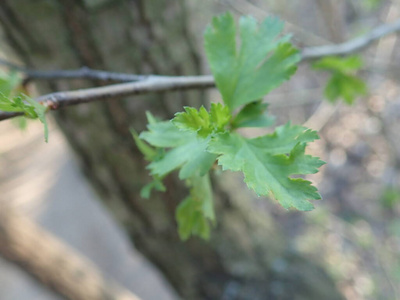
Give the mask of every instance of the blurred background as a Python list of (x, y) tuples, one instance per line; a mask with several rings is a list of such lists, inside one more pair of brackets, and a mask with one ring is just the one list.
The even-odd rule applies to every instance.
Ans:
[[(294, 124), (303, 124), (319, 132), (321, 139), (310, 145), (310, 151), (328, 163), (318, 173), (308, 177), (318, 187), (323, 198), (312, 212), (286, 211), (274, 202), (247, 192), (240, 176), (214, 177), (218, 224), (209, 243), (194, 239), (186, 243), (179, 241), (173, 216), (174, 208), (186, 192), (173, 176), (167, 179), (168, 194), (159, 193), (147, 201), (139, 197), (140, 188), (149, 180), (144, 162), (134, 145), (128, 130), (131, 125), (139, 132), (145, 128), (145, 109), (165, 119), (186, 105), (198, 106), (204, 99), (219, 100), (218, 92), (175, 92), (138, 97), (105, 103), (87, 104), (50, 114), (50, 142), (44, 144), (42, 124), (30, 121), (26, 130), (21, 132), (14, 120), (0, 122), (0, 300), (53, 299), (134, 299), (132, 293), (143, 300), (152, 299), (400, 299), (400, 92), (398, 79), (400, 74), (398, 34), (391, 34), (359, 53), (365, 62), (360, 75), (368, 84), (369, 92), (352, 106), (326, 102), (322, 93), (329, 75), (312, 69), (309, 62), (302, 63), (293, 78), (265, 98), (279, 125), (289, 120)], [(384, 23), (391, 23), (400, 19), (400, 1), (391, 0), (221, 0), (193, 1), (51, 0), (29, 1), (1, 1), (0, 10), (2, 57), (39, 70), (72, 69), (83, 66), (112, 71), (142, 74), (209, 74), (202, 47), (202, 33), (213, 15), (229, 10), (238, 16), (250, 14), (259, 19), (276, 14), (286, 22), (285, 31), (293, 34), (293, 42), (300, 48), (347, 41)], [(92, 81), (62, 80), (27, 84), (32, 95), (104, 84)]]

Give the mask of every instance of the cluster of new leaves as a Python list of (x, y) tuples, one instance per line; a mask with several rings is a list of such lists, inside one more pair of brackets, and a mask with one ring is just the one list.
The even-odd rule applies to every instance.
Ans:
[(352, 104), (357, 97), (365, 95), (367, 92), (367, 87), (364, 81), (355, 75), (356, 71), (362, 67), (362, 62), (359, 56), (351, 56), (346, 58), (334, 57), (325, 57), (313, 64), (313, 68), (323, 70), (330, 72), (332, 76), (328, 82), (325, 89), (325, 96), (329, 101), (334, 102), (341, 98), (348, 104)]
[(289, 42), (289, 36), (281, 36), (283, 23), (275, 18), (269, 18), (260, 24), (252, 17), (241, 17), (239, 27), (239, 42), (233, 16), (227, 13), (213, 19), (212, 23), (205, 32), (205, 51), (218, 88), (222, 96), (223, 104), (212, 103), (209, 112), (203, 106), (199, 109), (185, 107), (183, 112), (177, 113), (171, 121), (158, 121), (148, 113), (149, 122), (147, 131), (141, 133), (139, 137), (133, 132), (134, 137), (139, 148), (150, 162), (148, 168), (155, 180), (145, 188), (144, 196), (148, 196), (151, 188), (163, 190), (162, 179), (171, 172), (179, 169), (179, 178), (185, 181), (190, 188), (190, 195), (178, 206), (176, 216), (181, 238), (186, 239), (193, 234), (207, 239), (210, 233), (210, 225), (215, 223), (212, 194), (208, 173), (216, 163), (224, 170), (241, 171), (244, 175), (246, 184), (259, 195), (272, 196), (285, 208), (295, 208), (301, 210), (309, 210), (314, 207), (308, 200), (321, 199), (316, 189), (310, 182), (300, 178), (292, 178), (292, 175), (314, 174), (323, 163), (317, 158), (305, 154), (306, 144), (318, 138), (316, 132), (301, 126), (287, 124), (276, 128), (273, 133), (251, 139), (241, 136), (235, 129), (246, 127), (264, 127), (271, 126), (275, 120), (266, 113), (268, 105), (259, 100), (289, 78), (295, 71), (300, 58), (298, 52)]
[(45, 116), (46, 111), (46, 107), (37, 102), (29, 97), (21, 93), (17, 92), (20, 85), (21, 81), (19, 77), (16, 73), (12, 73), (8, 75), (0, 75), (0, 110), (7, 112), (19, 112), (24, 113), (23, 117), (30, 119), (39, 119), (43, 123), (44, 127), (44, 131), (45, 141), (48, 142), (48, 127), (47, 122)]

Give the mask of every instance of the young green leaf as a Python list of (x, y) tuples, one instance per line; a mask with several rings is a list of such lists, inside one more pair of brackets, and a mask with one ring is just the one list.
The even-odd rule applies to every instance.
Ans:
[(332, 73), (332, 76), (327, 83), (324, 93), (326, 97), (329, 101), (334, 102), (341, 98), (348, 104), (352, 104), (357, 97), (365, 95), (367, 92), (367, 85), (363, 80), (354, 75), (356, 71), (362, 67), (362, 59), (358, 56), (351, 56), (346, 58), (334, 57), (326, 57), (314, 63), (313, 68), (322, 70), (326, 70)]
[(19, 129), (23, 131), (26, 130), (26, 129), (28, 125), (27, 118), (23, 117), (25, 116), (19, 116), (21, 117), (16, 117), (12, 119), (12, 121)]
[(223, 131), (225, 126), (229, 123), (231, 116), (229, 108), (219, 103), (212, 103), (211, 106), (210, 112), (209, 114), (203, 106), (198, 110), (194, 108), (190, 107), (184, 107), (185, 112), (176, 113), (174, 119), (172, 119), (172, 123), (179, 129), (188, 131), (197, 132), (200, 136), (205, 137), (209, 135), (214, 132), (219, 132)]
[(16, 88), (17, 86), (21, 84), (21, 79), (19, 75), (15, 72), (12, 72), (7, 74), (3, 73), (0, 73), (0, 91), (4, 96), (9, 97)]
[(44, 127), (44, 131), (45, 141), (48, 142), (48, 125), (46, 120), (45, 115), (47, 108), (34, 100), (27, 96), (22, 94), (18, 96), (11, 98), (7, 97), (0, 92), (0, 110), (11, 112), (23, 112), (27, 118), (38, 119), (43, 123)]
[(178, 225), (178, 231), (182, 240), (186, 240), (192, 235), (196, 235), (201, 237), (204, 239), (209, 239), (210, 233), (210, 223), (215, 225), (215, 215), (213, 205), (212, 193), (209, 175), (203, 176), (196, 176), (187, 180), (187, 184), (191, 187), (190, 194), (177, 208), (176, 214), (176, 218)]
[(47, 110), (47, 108), (43, 105), (32, 99), (26, 96), (25, 99), (31, 106), (33, 109), (36, 115), (36, 116), (44, 126), (44, 132), (45, 142), (48, 142), (48, 126), (45, 115)]
[(211, 104), (210, 113), (210, 121), (214, 129), (214, 132), (220, 132), (225, 130), (225, 127), (229, 122), (232, 116), (230, 112), (228, 107), (223, 105), (220, 103), (213, 103)]
[(334, 71), (341, 73), (347, 73), (352, 71), (356, 71), (362, 67), (363, 65), (362, 61), (360, 57), (356, 55), (352, 56), (350, 56), (345, 58), (332, 56), (326, 57), (323, 58), (317, 61), (312, 65), (314, 69)]
[(209, 239), (210, 233), (210, 226), (208, 222), (206, 217), (202, 214), (201, 207), (201, 202), (197, 201), (190, 196), (189, 196), (181, 202), (177, 208), (176, 214), (176, 218), (178, 225), (178, 229), (179, 235), (182, 240), (186, 240), (192, 235), (196, 235), (201, 237), (206, 240)]
[[(139, 137), (136, 131), (132, 127), (130, 130), (137, 147), (144, 156), (147, 161), (151, 161), (155, 160), (160, 156), (160, 152), (150, 146), (141, 139)], [(140, 192), (141, 197), (146, 199), (150, 198), (152, 190), (156, 190), (158, 191), (165, 192), (166, 188), (162, 182), (162, 177), (155, 175), (152, 181), (143, 187)]]
[(147, 125), (148, 131), (145, 131), (140, 134), (139, 137), (147, 142), (151, 145), (155, 147), (164, 148), (170, 148), (179, 146), (185, 143), (187, 139), (192, 137), (192, 133), (179, 130), (174, 124), (168, 121), (155, 121), (155, 119), (151, 119), (154, 121), (149, 120), (149, 124)]
[(240, 36), (240, 47), (236, 47), (236, 30), (234, 18), (230, 13), (226, 13), (213, 19), (212, 23), (205, 32), (205, 48), (208, 60), (218, 88), (222, 95), (224, 102), (231, 110), (261, 98), (290, 77), (295, 71), (300, 58), (298, 51), (288, 42), (289, 36), (279, 37), (283, 27), (282, 22), (275, 18), (268, 18), (258, 26), (256, 19), (249, 16), (241, 17), (239, 26)]
[(14, 102), (2, 93), (0, 91), (0, 109), (1, 111), (12, 112), (20, 112), (24, 110), (21, 108), (16, 106)]
[(132, 128), (131, 127), (130, 131), (133, 137), (137, 147), (144, 156), (147, 161), (151, 161), (155, 159), (157, 155), (157, 151), (151, 147), (142, 140), (139, 137), (139, 136), (136, 131)]
[(275, 118), (267, 113), (268, 104), (260, 101), (255, 101), (244, 106), (236, 116), (232, 122), (232, 128), (251, 127), (267, 127), (273, 125), (275, 121)]
[(364, 81), (357, 77), (352, 75), (349, 75), (338, 73), (332, 75), (331, 79), (327, 83), (324, 93), (327, 99), (331, 102), (335, 102), (338, 98), (343, 98), (346, 103), (350, 105), (354, 103), (355, 99), (359, 96), (366, 95), (367, 91), (367, 87)]
[(378, 8), (378, 6), (384, 1), (380, 0), (367, 0), (360, 3), (364, 4), (367, 9), (372, 10)]
[(156, 175), (162, 177), (174, 170), (180, 168), (179, 177), (183, 180), (195, 175), (205, 175), (215, 162), (216, 156), (206, 151), (208, 139), (198, 136), (196, 132), (186, 131), (181, 131), (171, 122), (159, 122), (148, 125), (149, 131), (141, 133), (140, 138), (143, 139), (151, 145), (156, 147), (169, 148), (173, 148), (160, 157), (152, 161), (148, 167), (151, 171), (151, 175)]
[(149, 199), (151, 194), (152, 190), (156, 190), (161, 192), (165, 192), (166, 190), (166, 188), (162, 182), (163, 181), (159, 178), (154, 178), (153, 180), (142, 188), (140, 192), (140, 195), (142, 198)]
[(185, 112), (180, 112), (176, 113), (174, 119), (172, 119), (172, 123), (179, 129), (197, 132), (201, 136), (206, 136), (212, 132), (212, 128), (210, 124), (210, 120), (209, 115), (204, 106), (201, 106), (199, 110), (196, 110), (194, 107), (184, 107)]
[(314, 206), (307, 200), (315, 200), (321, 198), (315, 187), (308, 181), (298, 178), (290, 178), (291, 175), (295, 175), (316, 173), (323, 162), (317, 158), (304, 153), (307, 142), (318, 138), (315, 132), (299, 126), (294, 126), (286, 125), (278, 128), (273, 134), (267, 135), (253, 139), (247, 139), (237, 134), (231, 134), (225, 133), (217, 135), (213, 138), (209, 144), (208, 150), (213, 153), (218, 154), (218, 164), (222, 166), (223, 170), (242, 171), (245, 177), (245, 181), (249, 188), (253, 189), (258, 195), (267, 195), (271, 194), (280, 202), (283, 207), (288, 208), (294, 207), (300, 210), (311, 210)]

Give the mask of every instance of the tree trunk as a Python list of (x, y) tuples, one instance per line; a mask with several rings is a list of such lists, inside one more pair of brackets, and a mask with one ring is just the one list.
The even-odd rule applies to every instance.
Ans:
[[(194, 238), (187, 242), (181, 242), (178, 237), (174, 215), (176, 205), (186, 196), (187, 191), (174, 175), (166, 179), (168, 193), (156, 194), (149, 200), (140, 199), (139, 192), (149, 179), (143, 158), (136, 148), (129, 132), (129, 126), (141, 131), (146, 127), (145, 111), (149, 110), (158, 117), (169, 118), (184, 105), (201, 105), (204, 95), (199, 92), (173, 92), (93, 104), (86, 104), (63, 110), (56, 114), (56, 119), (78, 157), (83, 170), (117, 220), (125, 227), (136, 247), (163, 272), (166, 277), (184, 299), (342, 299), (331, 280), (320, 267), (308, 260), (288, 251), (288, 242), (265, 212), (257, 211), (243, 189), (232, 176), (214, 180), (218, 224), (209, 242)], [(201, 74), (201, 63), (194, 41), (191, 36), (188, 22), (189, 16), (183, 0), (169, 1), (155, 0), (9, 0), (0, 3), (0, 19), (3, 30), (2, 34), (10, 50), (29, 66), (40, 69), (69, 69), (84, 66), (112, 71), (146, 74)], [(61, 90), (82, 87), (82, 82), (55, 82), (40, 85), (40, 91)]]
[(3, 257), (17, 264), (47, 286), (59, 294), (70, 300), (140, 300), (140, 299), (117, 284), (102, 276), (94, 265), (82, 257), (51, 234), (14, 209), (7, 200), (0, 201), (0, 252)]

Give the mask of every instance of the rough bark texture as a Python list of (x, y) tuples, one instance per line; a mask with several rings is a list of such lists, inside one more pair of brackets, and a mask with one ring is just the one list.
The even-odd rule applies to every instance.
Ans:
[[(57, 120), (80, 160), (83, 169), (105, 203), (129, 233), (136, 247), (156, 265), (160, 268), (170, 282), (185, 299), (341, 299), (332, 282), (320, 267), (312, 262), (286, 250), (288, 243), (265, 213), (256, 210), (236, 179), (230, 177), (214, 180), (218, 224), (209, 243), (194, 238), (184, 244), (177, 235), (174, 213), (177, 203), (188, 193), (173, 175), (167, 178), (168, 193), (157, 194), (150, 200), (140, 199), (139, 191), (148, 180), (148, 173), (141, 155), (136, 148), (129, 133), (130, 125), (138, 131), (143, 130), (146, 123), (144, 111), (149, 110), (161, 118), (170, 117), (184, 105), (199, 105), (203, 98), (199, 92), (175, 92), (173, 93), (141, 96), (129, 101), (125, 100), (92, 104), (66, 109), (57, 114)], [(187, 24), (188, 17), (184, 1), (142, 0), (13, 0), (0, 3), (0, 19), (7, 44), (26, 64), (39, 69), (88, 67), (122, 72), (166, 74), (197, 74), (201, 72), (200, 61)], [(83, 84), (78, 82), (59, 82), (40, 87), (42, 91), (76, 88)]]

